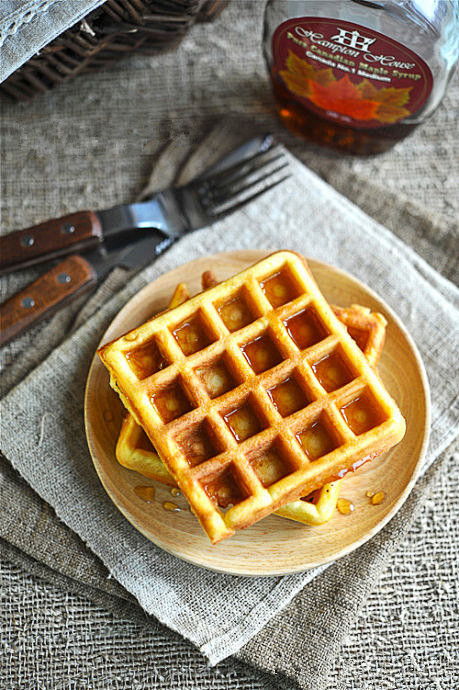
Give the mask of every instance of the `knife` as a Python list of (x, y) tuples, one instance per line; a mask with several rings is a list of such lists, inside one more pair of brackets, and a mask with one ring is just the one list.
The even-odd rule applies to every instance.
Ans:
[(188, 184), (181, 187), (162, 190), (143, 202), (117, 206), (110, 209), (95, 211), (84, 210), (47, 221), (25, 229), (12, 232), (0, 238), (0, 274), (20, 269), (41, 262), (78, 252), (85, 252), (118, 235), (134, 233), (148, 229), (157, 229), (170, 238), (176, 238), (188, 232), (207, 225), (210, 219), (203, 217), (197, 192), (199, 184), (205, 183), (215, 175), (256, 157), (272, 148), (275, 140), (271, 134), (262, 134), (251, 139), (229, 153)]
[(21, 333), (92, 288), (115, 267), (121, 267), (130, 270), (138, 270), (165, 251), (175, 241), (156, 231), (150, 231), (139, 239), (126, 245), (113, 244), (112, 246), (104, 244), (83, 256), (73, 255), (65, 259), (25, 288), (0, 305), (0, 347)]

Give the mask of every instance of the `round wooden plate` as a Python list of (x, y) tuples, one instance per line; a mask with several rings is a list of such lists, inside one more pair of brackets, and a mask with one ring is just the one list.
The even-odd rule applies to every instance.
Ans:
[[(119, 465), (115, 457), (115, 447), (124, 410), (118, 397), (109, 386), (108, 372), (95, 355), (88, 377), (85, 404), (85, 418), (87, 438), (94, 465), (104, 487), (114, 503), (129, 521), (150, 540), (171, 554), (197, 565), (225, 573), (254, 576), (287, 574), (305, 570), (344, 556), (370, 539), (393, 517), (408, 496), (418, 474), (426, 449), (429, 427), (429, 390), (424, 367), (414, 344), (398, 319), (384, 303), (364, 285), (344, 272), (310, 259), (309, 265), (324, 295), (330, 302), (345, 306), (356, 302), (384, 314), (388, 321), (386, 342), (379, 368), (384, 383), (399, 405), (407, 423), (406, 435), (398, 446), (344, 478), (339, 495), (353, 502), (356, 510), (348, 516), (336, 511), (330, 522), (320, 526), (310, 527), (273, 515), (213, 547), (196, 519), (191, 513), (183, 496), (173, 497), (169, 489)], [(219, 254), (193, 261), (166, 274), (147, 286), (128, 302), (114, 320), (103, 337), (101, 344), (117, 337), (140, 324), (159, 311), (165, 309), (178, 282), (186, 282), (192, 295), (200, 290), (200, 278), (203, 271), (212, 268), (219, 280), (225, 279), (267, 255), (267, 251), (253, 250)], [(148, 503), (135, 493), (136, 486), (155, 486), (155, 499)], [(380, 505), (372, 505), (366, 491), (385, 492), (385, 499)], [(167, 501), (175, 504), (181, 509), (176, 512), (165, 510), (162, 504)]]

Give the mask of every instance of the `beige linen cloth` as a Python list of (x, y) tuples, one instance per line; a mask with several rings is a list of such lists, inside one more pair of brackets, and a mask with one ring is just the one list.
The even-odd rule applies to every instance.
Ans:
[[(334, 650), (333, 638), (340, 615), (335, 602), (323, 602), (321, 609), (309, 599), (307, 584), (324, 569), (280, 578), (238, 578), (210, 573), (175, 559), (148, 542), (117, 512), (97, 480), (85, 443), (82, 415), (84, 384), (91, 357), (105, 328), (123, 304), (145, 284), (180, 263), (220, 250), (256, 247), (293, 249), (348, 270), (381, 294), (400, 315), (417, 342), (426, 364), (433, 393), (432, 433), (424, 471), (452, 441), (457, 427), (457, 383), (451, 373), (451, 359), (457, 339), (458, 291), (404, 244), (293, 158), (291, 159), (292, 178), (225, 220), (181, 240), (167, 254), (139, 274), (105, 304), (99, 299), (98, 309), (89, 319), (89, 303), (77, 322), (82, 324), (3, 400), (3, 451), (7, 458), (37, 492), (54, 508), (59, 518), (74, 530), (148, 613), (198, 646), (213, 664), (240, 650), (239, 657), (263, 670), (299, 683), (303, 687), (318, 687), (317, 671)], [(338, 580), (346, 573), (339, 600), (344, 601), (358, 581), (360, 588), (379, 563), (378, 551), (396, 536), (403, 513), (408, 521), (414, 496), (380, 536), (337, 567)], [(209, 137), (205, 146), (190, 160), (188, 171), (229, 143), (231, 133), (222, 127)], [(304, 590), (289, 608), (291, 599)], [(181, 152), (177, 145), (170, 154)]]

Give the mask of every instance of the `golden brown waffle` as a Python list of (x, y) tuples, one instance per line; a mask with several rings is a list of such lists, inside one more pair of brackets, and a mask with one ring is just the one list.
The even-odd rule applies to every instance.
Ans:
[[(128, 413), (120, 432), (116, 449), (116, 456), (121, 465), (138, 472), (144, 476), (172, 486), (177, 486), (174, 480), (163, 464), (145, 433), (137, 424), (132, 416)], [(350, 335), (357, 335), (359, 345), (372, 365), (376, 366), (383, 348), (386, 321), (382, 315), (372, 312), (367, 308), (355, 304), (346, 310), (332, 305), (332, 309), (345, 324)], [(331, 518), (335, 509), (339, 493), (339, 487), (342, 479), (325, 485), (308, 496), (287, 504), (278, 510), (275, 514), (310, 525), (322, 524)], [(181, 283), (177, 286), (169, 305), (170, 310), (185, 301), (190, 297), (185, 284)], [(206, 271), (202, 277), (203, 290), (216, 285), (218, 281), (212, 271)]]
[[(153, 319), (99, 350), (101, 359), (108, 368), (124, 403), (145, 431), (190, 504), (212, 542), (218, 542), (277, 509), (360, 466), (365, 461), (390, 448), (404, 436), (405, 424), (402, 415), (370, 365), (322, 296), (303, 259), (293, 252), (284, 251), (275, 253), (246, 270)], [(231, 506), (224, 514), (218, 504)]]

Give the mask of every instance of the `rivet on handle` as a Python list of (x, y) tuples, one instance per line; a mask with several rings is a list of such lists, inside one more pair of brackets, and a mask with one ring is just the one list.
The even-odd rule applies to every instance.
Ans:
[(68, 273), (64, 272), (63, 272), (59, 274), (58, 273), (57, 279), (60, 284), (67, 284), (71, 282), (71, 277)]
[(31, 297), (24, 297), (21, 301), (21, 305), (25, 308), (32, 308), (35, 304), (35, 302), (33, 298)]
[(75, 232), (75, 226), (72, 224), (67, 222), (62, 225), (61, 230), (62, 233), (67, 235), (72, 234)]
[(22, 236), (21, 241), (21, 245), (24, 247), (29, 247), (33, 246), (35, 241), (33, 236), (27, 234)]

